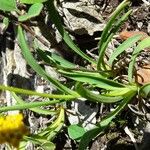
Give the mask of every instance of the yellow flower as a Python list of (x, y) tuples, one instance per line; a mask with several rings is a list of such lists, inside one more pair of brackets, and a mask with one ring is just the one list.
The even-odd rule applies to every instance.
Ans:
[(19, 142), (22, 140), (23, 136), (29, 134), (29, 131), (25, 125), (23, 121), (23, 115), (21, 114), (12, 114), (14, 115), (9, 115), (5, 117), (0, 117), (0, 144), (8, 142), (6, 143), (8, 143), (13, 146), (17, 148), (19, 146)]

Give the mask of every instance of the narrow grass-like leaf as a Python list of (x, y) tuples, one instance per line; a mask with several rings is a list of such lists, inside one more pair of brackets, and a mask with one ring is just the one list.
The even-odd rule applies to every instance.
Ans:
[(22, 22), (30, 19), (37, 16), (41, 13), (43, 6), (43, 4), (41, 3), (36, 3), (32, 5), (29, 9), (28, 13), (25, 15), (19, 16), (18, 19), (21, 23)]
[(54, 0), (50, 0), (45, 4), (47, 4), (47, 8), (50, 16), (50, 18), (53, 22), (57, 28), (63, 39), (68, 46), (79, 55), (83, 58), (92, 63), (96, 64), (96, 62), (90, 57), (80, 50), (79, 46), (78, 48), (77, 46), (73, 41), (65, 30), (61, 22), (60, 16), (59, 15), (56, 9), (55, 8), (54, 4)]
[(61, 91), (62, 91), (69, 94), (76, 95), (77, 97), (77, 93), (74, 91), (73, 91), (65, 86), (55, 79), (49, 76), (42, 68), (33, 57), (25, 40), (25, 39), (21, 26), (18, 26), (18, 38), (19, 44), (20, 46), (24, 57), (28, 63), (32, 68), (33, 69), (41, 76), (46, 80), (50, 82), (55, 85), (55, 87)]
[(121, 24), (122, 22), (123, 17), (124, 19), (124, 15), (121, 20), (120, 18), (117, 24), (116, 23), (116, 19), (117, 17), (125, 7), (129, 5), (130, 2), (128, 0), (124, 0), (116, 9), (111, 16), (110, 19), (106, 25), (106, 26), (103, 31), (101, 37), (101, 39), (99, 43), (99, 56), (97, 64), (97, 69), (100, 70), (106, 69), (105, 66), (106, 68), (104, 61), (104, 57), (105, 51), (108, 45), (108, 44), (112, 38), (115, 33), (116, 32), (112, 33), (113, 26), (117, 32), (117, 30)]
[(140, 42), (134, 50), (132, 56), (131, 55), (131, 60), (129, 64), (128, 73), (128, 78), (129, 82), (132, 82), (133, 73), (134, 69), (134, 65), (136, 60), (136, 58), (141, 51), (146, 48), (150, 47), (150, 37), (149, 37), (147, 38), (146, 38)]
[[(38, 145), (40, 149), (41, 148), (43, 150), (55, 150), (56, 148), (55, 144), (48, 140), (44, 137), (43, 137), (36, 135), (32, 135), (30, 136), (26, 136), (25, 135), (24, 140), (26, 140), (26, 142), (30, 142), (29, 141), (36, 145)], [(22, 148), (22, 149), (19, 147), (19, 150), (24, 150), (26, 150)]]
[[(64, 108), (60, 108), (60, 113), (58, 117), (54, 123), (48, 127), (46, 129), (47, 132), (48, 130), (47, 135), (47, 139), (51, 141), (55, 138), (55, 137), (60, 131), (64, 124), (65, 117), (65, 113)], [(51, 128), (52, 130), (52, 131), (50, 134), (49, 132)]]
[[(38, 107), (36, 108), (30, 108), (30, 110), (39, 114), (46, 115), (53, 115), (57, 113), (56, 111), (50, 110), (42, 109)], [(15, 99), (18, 104), (26, 104), (26, 103), (22, 98), (18, 96), (14, 93), (13, 92), (11, 93), (12, 95)]]
[(108, 46), (109, 43), (115, 34), (119, 29), (122, 24), (123, 24), (130, 14), (131, 14), (132, 10), (130, 10), (122, 16), (115, 24), (114, 26), (110, 31), (108, 35), (107, 39), (104, 40), (103, 43), (100, 43), (99, 48), (100, 48), (98, 61), (97, 64), (97, 70), (101, 70), (105, 69), (106, 71), (106, 65), (105, 67), (104, 59), (105, 51)]
[(90, 101), (104, 103), (114, 103), (123, 99), (123, 96), (113, 96), (115, 97), (104, 95), (106, 94), (95, 94), (87, 89), (83, 87), (81, 83), (78, 83), (76, 86), (76, 91), (83, 97)]
[(7, 90), (8, 91), (17, 93), (27, 95), (33, 95), (46, 98), (57, 99), (68, 99), (79, 98), (72, 95), (59, 95), (55, 94), (41, 93), (35, 91), (24, 89), (13, 87), (2, 85), (0, 85), (0, 90)]
[(64, 123), (65, 116), (64, 115), (64, 109), (62, 106), (60, 109), (60, 112), (56, 120), (49, 126), (44, 130), (39, 133), (38, 135), (42, 137), (44, 136), (45, 137), (49, 140), (53, 140), (56, 135), (60, 130), (62, 127)]
[(59, 68), (60, 65), (60, 67), (69, 68), (75, 68), (76, 66), (76, 65), (70, 62), (57, 54), (49, 52), (50, 51), (44, 51), (40, 49), (38, 49), (37, 52), (39, 57), (43, 59), (42, 60), (49, 64), (53, 64), (57, 67)]
[(118, 90), (122, 87), (124, 87), (124, 85), (111, 80), (105, 78), (99, 75), (99, 77), (97, 73), (93, 73), (79, 72), (71, 72), (71, 71), (69, 72), (61, 70), (61, 73), (65, 76), (74, 80), (77, 81), (90, 84), (97, 87), (109, 90)]
[(86, 132), (81, 139), (81, 140), (79, 144), (79, 150), (85, 150), (87, 148), (90, 141), (95, 138), (99, 135), (104, 132), (104, 130), (108, 127), (110, 123), (116, 116), (117, 115), (122, 111), (131, 100), (135, 94), (135, 90), (134, 92), (132, 91), (130, 91), (126, 96), (122, 102), (120, 103), (118, 107), (105, 118), (99, 123), (98, 122), (97, 127), (91, 130)]
[(56, 54), (55, 55), (53, 52), (51, 56), (54, 61), (60, 66), (66, 68), (75, 68), (76, 66), (76, 65), (68, 61)]
[[(39, 58), (45, 62), (46, 63), (52, 66), (57, 66), (56, 62), (51, 58), (51, 53), (44, 51), (40, 49), (37, 49), (36, 51)], [(50, 55), (50, 56), (49, 57), (49, 55)]]
[(147, 98), (150, 97), (150, 83), (149, 83), (145, 85), (140, 88), (140, 93), (143, 97)]
[(9, 20), (6, 16), (5, 18), (4, 16), (3, 23), (5, 26), (5, 30), (8, 28), (10, 20), (9, 22)]
[(77, 75), (86, 76), (90, 76), (100, 78), (98, 77), (102, 78), (106, 78), (107, 77), (103, 76), (97, 72), (91, 72), (86, 70), (82, 70), (82, 68), (80, 72), (80, 70), (77, 70), (69, 68), (67, 69), (62, 69), (64, 70), (59, 69), (58, 71), (63, 74), (68, 75)]
[(109, 60), (108, 63), (112, 66), (114, 60), (123, 52), (128, 48), (129, 48), (134, 45), (138, 40), (139, 42), (139, 39), (143, 36), (139, 34), (140, 35), (136, 35), (129, 38), (125, 41), (113, 51), (112, 55), (111, 55)]
[(122, 96), (130, 91), (131, 89), (127, 87), (124, 87), (116, 90), (110, 91), (104, 95), (112, 97), (115, 96)]
[(20, 0), (20, 3), (29, 4), (42, 3), (48, 1), (46, 0)]
[(99, 43), (99, 53), (101, 51), (101, 47), (106, 40), (107, 36), (108, 38), (109, 31), (112, 27), (112, 25), (116, 22), (116, 18), (126, 6), (128, 6), (130, 2), (128, 0), (124, 0), (116, 9), (111, 16), (109, 21), (107, 22), (106, 27), (105, 27), (101, 36), (101, 39)]
[(16, 1), (14, 0), (0, 0), (0, 10), (5, 11), (15, 11), (17, 9), (16, 5)]
[(19, 104), (14, 106), (10, 106), (2, 107), (0, 109), (0, 113), (3, 112), (17, 110), (21, 110), (33, 108), (37, 107), (44, 106), (52, 105), (64, 102), (66, 102), (66, 100), (51, 100), (47, 101), (37, 102), (32, 102), (24, 104)]

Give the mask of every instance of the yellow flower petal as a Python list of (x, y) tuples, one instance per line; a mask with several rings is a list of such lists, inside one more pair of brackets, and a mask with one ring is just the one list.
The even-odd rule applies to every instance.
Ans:
[(13, 115), (9, 115), (5, 117), (0, 117), (0, 144), (8, 142), (6, 143), (8, 143), (13, 146), (17, 148), (18, 147), (21, 140), (22, 140), (23, 136), (29, 134), (29, 131), (25, 125), (23, 121), (23, 115), (21, 114), (17, 114)]

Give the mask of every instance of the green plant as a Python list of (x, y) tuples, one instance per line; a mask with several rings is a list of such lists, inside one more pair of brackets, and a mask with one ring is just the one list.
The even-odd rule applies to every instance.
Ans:
[[(21, 89), (13, 87), (7, 87), (3, 85), (0, 86), (0, 90), (7, 90), (11, 92), (17, 103), (15, 106), (0, 107), (0, 113), (7, 111), (29, 109), (37, 113), (44, 115), (54, 115), (58, 117), (52, 124), (42, 131), (35, 135), (30, 135), (23, 138), (25, 139), (21, 143), (19, 149), (23, 149), (27, 141), (31, 141), (46, 150), (55, 149), (55, 145), (51, 142), (61, 129), (64, 123), (65, 108), (64, 103), (78, 99), (82, 97), (93, 102), (102, 103), (116, 103), (117, 107), (114, 111), (109, 113), (106, 117), (96, 124), (95, 128), (87, 132), (81, 127), (77, 125), (70, 126), (68, 129), (69, 134), (71, 138), (80, 141), (79, 148), (80, 150), (84, 150), (92, 139), (104, 132), (111, 122), (126, 106), (136, 95), (141, 96), (148, 97), (150, 92), (150, 84), (142, 86), (133, 81), (135, 59), (143, 48), (150, 47), (150, 37), (140, 41), (141, 35), (137, 35), (128, 39), (115, 49), (108, 61), (105, 61), (105, 54), (108, 44), (124, 22), (132, 12), (130, 9), (130, 0), (124, 0), (112, 14), (101, 36), (101, 39), (99, 43), (99, 55), (98, 60), (95, 60), (80, 50), (67, 33), (64, 28), (58, 13), (54, 5), (54, 0), (22, 0), (18, 3), (14, 0), (4, 1), (6, 0), (0, 0), (0, 8), (3, 12), (2, 15), (5, 20), (10, 20), (6, 23), (12, 22), (17, 27), (16, 29), (18, 42), (23, 55), (27, 62), (35, 72), (54, 85), (58, 90), (58, 94), (52, 94), (40, 93), (33, 91)], [(55, 25), (67, 46), (73, 51), (79, 55), (92, 66), (97, 66), (90, 70), (85, 67), (77, 65), (52, 52), (47, 52), (36, 46), (36, 52), (43, 61), (55, 68), (62, 76), (72, 80), (71, 85), (74, 89), (73, 90), (67, 85), (58, 81), (52, 77), (39, 65), (37, 60), (33, 57), (29, 47), (26, 41), (26, 32), (31, 32), (30, 25), (25, 25), (34, 17), (38, 16), (45, 7), (49, 13), (50, 19)], [(138, 41), (138, 45), (134, 47), (134, 49), (128, 71), (128, 84), (120, 83), (115, 78), (113, 63), (118, 56), (128, 48), (133, 46)], [(34, 95), (47, 98), (47, 101), (27, 103), (19, 96), (16, 94)], [(18, 5), (23, 3), (30, 6), (26, 14), (21, 15), (21, 9)], [(54, 105), (58, 105), (55, 111), (53, 110), (48, 110), (40, 108), (42, 106)], [(98, 90), (100, 94), (94, 94), (92, 90)], [(12, 11), (16, 11), (17, 17), (13, 15)], [(80, 130), (78, 135), (74, 134), (76, 130)], [(38, 36), (32, 35), (39, 40), (40, 40)], [(126, 8), (130, 10), (125, 11)]]

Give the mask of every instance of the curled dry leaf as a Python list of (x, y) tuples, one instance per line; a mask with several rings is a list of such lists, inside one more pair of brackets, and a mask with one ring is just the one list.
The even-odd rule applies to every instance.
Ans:
[(147, 37), (148, 37), (147, 33), (140, 31), (127, 31), (126, 30), (122, 31), (119, 35), (119, 37), (123, 40), (125, 40), (133, 36), (141, 34), (139, 35), (142, 35), (141, 40), (142, 40)]
[[(129, 31), (125, 30), (123, 31), (119, 34), (119, 38), (122, 40), (125, 40), (133, 36), (141, 34), (139, 35), (141, 35), (143, 36), (139, 39), (142, 40), (150, 36), (146, 33), (141, 31)], [(150, 48), (149, 47), (144, 49), (147, 51), (150, 51)]]
[(150, 65), (145, 65), (147, 66), (144, 66), (140, 69), (137, 71), (137, 81), (138, 83), (143, 85), (149, 83), (150, 83)]

